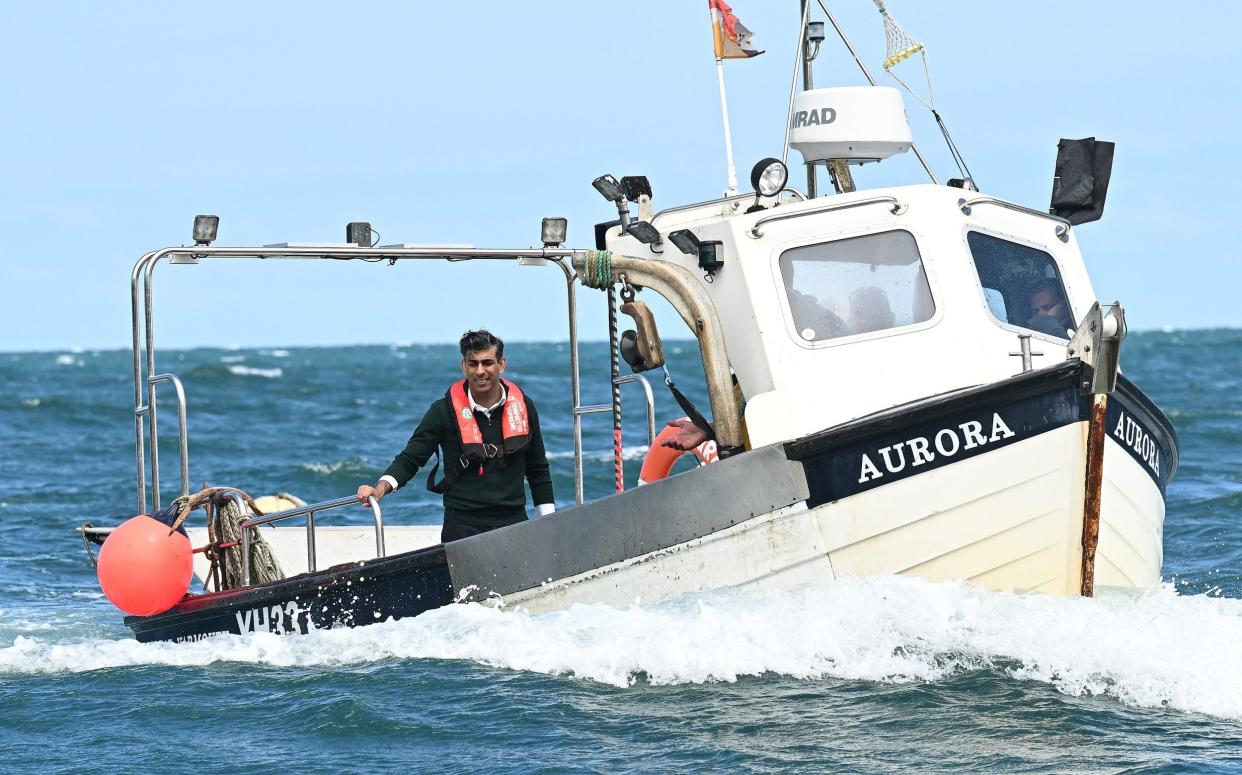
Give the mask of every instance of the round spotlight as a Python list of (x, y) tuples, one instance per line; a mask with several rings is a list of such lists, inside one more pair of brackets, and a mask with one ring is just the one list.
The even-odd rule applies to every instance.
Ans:
[(756, 164), (752, 169), (751, 178), (752, 187), (759, 196), (774, 196), (784, 189), (788, 179), (788, 171), (784, 163), (778, 159), (772, 158), (765, 158)]

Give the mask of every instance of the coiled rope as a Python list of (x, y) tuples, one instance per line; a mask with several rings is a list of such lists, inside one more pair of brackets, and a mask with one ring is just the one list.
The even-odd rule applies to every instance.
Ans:
[(584, 268), (579, 277), (584, 286), (602, 290), (609, 288), (614, 284), (611, 266), (612, 250), (589, 250), (586, 255)]
[[(249, 494), (235, 488), (221, 487), (207, 487), (197, 493), (176, 499), (179, 506), (177, 521), (172, 526), (174, 530), (182, 524), (193, 510), (203, 507), (208, 513), (208, 538), (207, 555), (212, 566), (210, 574), (216, 581), (217, 591), (244, 586), (242, 551), (242, 523), (263, 514)], [(257, 527), (247, 528), (250, 535), (251, 584), (265, 584), (284, 579), (285, 575), (277, 559)], [(240, 508), (231, 496), (234, 492), (245, 502), (245, 509)]]

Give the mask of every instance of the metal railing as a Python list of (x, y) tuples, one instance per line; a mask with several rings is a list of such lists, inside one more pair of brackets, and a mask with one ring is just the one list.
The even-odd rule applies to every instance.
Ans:
[[(575, 447), (575, 493), (576, 503), (581, 504), (584, 500), (584, 475), (582, 455), (582, 417), (588, 414), (612, 412), (614, 408), (612, 404), (603, 404), (582, 406), (575, 403), (574, 409), (573, 428)], [(648, 432), (648, 447), (655, 443), (655, 412), (653, 391), (648, 380), (639, 373), (618, 377), (613, 384), (618, 386), (630, 383), (640, 383), (645, 393)]]
[[(402, 260), (495, 260), (520, 262), (524, 259), (544, 259), (558, 265), (566, 281), (570, 323), (571, 359), (574, 405), (578, 403), (578, 355), (576, 321), (576, 276), (566, 260), (582, 251), (565, 248), (492, 249), (389, 246), (366, 248), (350, 245), (307, 245), (288, 244), (257, 247), (180, 246), (151, 251), (140, 257), (131, 271), (131, 299), (137, 513), (153, 513), (161, 507), (159, 488), (158, 415), (155, 386), (164, 381), (174, 385), (179, 403), (182, 494), (189, 494), (188, 455), (184, 389), (175, 374), (156, 374), (156, 352), (153, 327), (154, 311), (153, 273), (163, 258), (171, 263), (196, 264), (202, 259), (238, 258), (334, 260), (350, 259), (383, 260), (393, 263)], [(147, 447), (150, 443), (151, 485), (151, 509), (147, 506)]]
[(747, 233), (751, 238), (758, 239), (764, 235), (759, 229), (761, 225), (778, 221), (835, 211), (839, 211), (877, 204), (889, 204), (891, 213), (895, 215), (903, 213), (906, 209), (906, 205), (893, 196), (876, 196), (844, 202), (829, 202), (822, 206), (806, 208), (793, 212), (788, 212), (769, 215), (757, 219), (752, 227)]
[(1056, 225), (1054, 231), (1058, 239), (1063, 242), (1068, 242), (1070, 232), (1072, 225), (1067, 219), (1042, 211), (987, 196), (982, 196), (967, 200), (963, 198), (958, 200), (958, 207), (964, 215), (971, 215), (973, 206), (984, 205), (993, 205), (1014, 211), (1053, 221)]
[(157, 384), (166, 383), (173, 385), (177, 401), (179, 426), (178, 430), (181, 496), (189, 495), (188, 449), (187, 412), (185, 392), (183, 384), (177, 376), (169, 373), (152, 376), (147, 379), (148, 403), (134, 408), (139, 424), (145, 416), (150, 419), (151, 449), (151, 478), (153, 513), (161, 509), (158, 435), (155, 405), (155, 388)]
[[(317, 571), (315, 529), (315, 517), (317, 513), (357, 503), (357, 497), (347, 497), (338, 499), (302, 506), (249, 520), (242, 524), (242, 555), (243, 581), (246, 586), (251, 585), (250, 546), (250, 534), (248, 529), (306, 515), (308, 572)], [(374, 516), (377, 557), (386, 556), (383, 518), (378, 500), (371, 496), (368, 500)], [(244, 511), (244, 506), (238, 494), (232, 492), (231, 496)]]

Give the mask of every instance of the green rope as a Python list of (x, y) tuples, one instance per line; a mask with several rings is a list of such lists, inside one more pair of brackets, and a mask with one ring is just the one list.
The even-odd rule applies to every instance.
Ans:
[(599, 251), (589, 250), (586, 255), (584, 270), (580, 277), (584, 286), (599, 289), (609, 288), (613, 283), (611, 264), (612, 251), (606, 250)]

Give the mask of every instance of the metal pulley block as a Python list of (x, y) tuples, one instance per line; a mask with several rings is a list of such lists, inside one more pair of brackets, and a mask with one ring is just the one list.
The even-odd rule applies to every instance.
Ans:
[(622, 303), (620, 311), (634, 320), (635, 328), (621, 333), (619, 346), (621, 355), (635, 373), (662, 367), (665, 363), (662, 344), (653, 314), (644, 302), (635, 300), (633, 288), (626, 283), (621, 290)]

